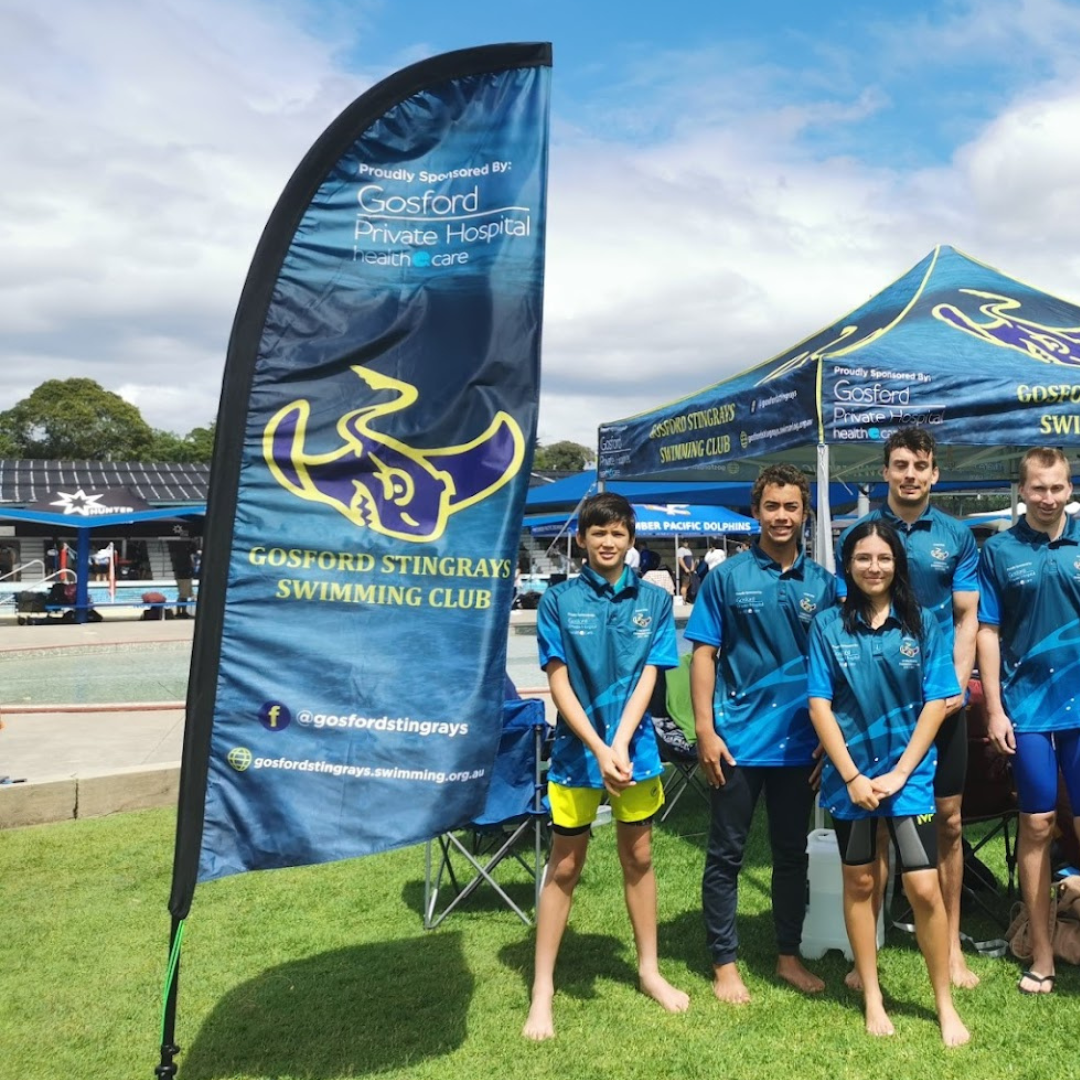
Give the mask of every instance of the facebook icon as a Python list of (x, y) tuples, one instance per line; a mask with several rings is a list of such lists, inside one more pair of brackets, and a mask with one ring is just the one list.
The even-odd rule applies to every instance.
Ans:
[(292, 719), (290, 710), (283, 704), (276, 702), (266, 702), (259, 711), (259, 720), (267, 730), (275, 732), (283, 730), (289, 725)]

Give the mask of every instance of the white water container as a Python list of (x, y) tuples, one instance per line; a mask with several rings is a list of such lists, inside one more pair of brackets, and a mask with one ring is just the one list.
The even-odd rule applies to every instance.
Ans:
[[(844, 924), (842, 866), (834, 829), (816, 828), (809, 833), (807, 839), (808, 869), (808, 901), (800, 950), (803, 958), (820, 959), (829, 949), (839, 949), (850, 962), (854, 958)], [(877, 932), (877, 944), (880, 949), (884, 939), (884, 912), (879, 917)]]

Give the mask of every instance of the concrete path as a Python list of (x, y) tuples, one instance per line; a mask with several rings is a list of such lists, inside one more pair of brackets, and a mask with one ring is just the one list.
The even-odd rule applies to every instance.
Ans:
[(34, 653), (33, 661), (47, 672), (50, 656), (101, 651), (100, 657), (87, 656), (87, 662), (108, 663), (112, 651), (134, 643), (191, 643), (194, 620), (148, 621), (111, 614), (104, 622), (84, 625), (53, 623), (37, 626), (19, 626), (12, 618), (0, 623), (0, 768), (0, 777), (24, 783), (0, 783), (0, 828), (174, 803), (182, 748), (184, 715), (181, 707), (162, 708), (163, 703), (126, 705), (113, 709), (96, 706), (35, 706), (32, 711), (5, 700), (3, 676), (5, 662), (17, 662), (25, 654)]

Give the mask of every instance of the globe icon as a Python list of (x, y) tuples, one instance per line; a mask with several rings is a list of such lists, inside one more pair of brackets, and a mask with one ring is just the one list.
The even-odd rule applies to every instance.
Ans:
[(229, 751), (227, 758), (228, 764), (240, 773), (248, 769), (252, 763), (253, 758), (250, 750), (244, 747), (236, 747)]

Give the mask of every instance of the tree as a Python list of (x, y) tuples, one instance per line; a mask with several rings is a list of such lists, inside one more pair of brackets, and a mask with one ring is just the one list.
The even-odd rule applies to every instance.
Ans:
[(190, 445), (192, 456), (190, 461), (209, 464), (212, 458), (215, 438), (216, 422), (212, 420), (207, 426), (194, 428), (185, 437), (185, 442)]
[(12, 408), (0, 414), (0, 444), (10, 444), (17, 457), (39, 459), (113, 461), (145, 461), (150, 455), (154, 434), (137, 407), (86, 377), (64, 380), (47, 380)]
[(567, 440), (562, 440), (545, 447), (537, 442), (534, 454), (533, 468), (538, 470), (553, 471), (580, 472), (597, 459), (595, 451), (581, 444)]
[(150, 454), (154, 462), (198, 463), (210, 463), (213, 451), (214, 435), (214, 425), (212, 421), (208, 426), (195, 428), (182, 437), (172, 432), (155, 429)]

